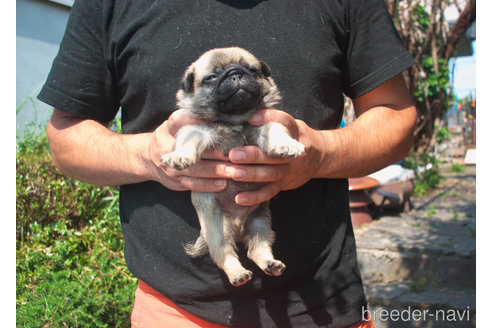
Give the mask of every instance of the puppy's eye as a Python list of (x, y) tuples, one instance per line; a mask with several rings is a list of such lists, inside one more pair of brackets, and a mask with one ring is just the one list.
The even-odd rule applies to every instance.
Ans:
[(206, 76), (203, 80), (204, 83), (208, 83), (213, 82), (217, 79), (217, 75), (215, 74), (210, 74)]
[(257, 68), (253, 67), (255, 66), (251, 66), (247, 69), (253, 74), (256, 74), (258, 72)]

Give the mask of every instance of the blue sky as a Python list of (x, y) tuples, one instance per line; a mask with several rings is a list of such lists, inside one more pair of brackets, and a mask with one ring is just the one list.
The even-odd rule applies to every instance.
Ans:
[[(471, 94), (475, 96), (476, 84), (476, 58), (475, 54), (476, 50), (476, 41), (473, 41), (472, 45), (473, 51), (473, 55), (465, 57), (457, 57), (454, 69), (454, 88), (457, 95), (460, 99), (465, 97)], [(450, 62), (450, 69), (452, 69), (452, 59)]]

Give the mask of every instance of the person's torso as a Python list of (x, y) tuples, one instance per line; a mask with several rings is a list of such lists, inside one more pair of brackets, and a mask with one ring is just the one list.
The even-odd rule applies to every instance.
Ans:
[(343, 7), (337, 0), (328, 2), (291, 0), (251, 1), (251, 5), (230, 5), (238, 1), (149, 1), (114, 1), (112, 12), (107, 21), (106, 55), (119, 89), (123, 120), (123, 130), (127, 133), (150, 131), (163, 122), (176, 107), (175, 95), (186, 67), (207, 50), (218, 47), (239, 46), (249, 51), (270, 66), (273, 77), (279, 87), (282, 98), (279, 108), (304, 121), (314, 128), (325, 129), (334, 129), (340, 124), (343, 108), (343, 99), (341, 81), (344, 54), (345, 36), (343, 26)]

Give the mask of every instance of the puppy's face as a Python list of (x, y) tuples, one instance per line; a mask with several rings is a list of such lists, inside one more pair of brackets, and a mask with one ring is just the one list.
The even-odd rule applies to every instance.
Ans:
[(247, 121), (253, 112), (259, 109), (273, 106), (279, 101), (280, 97), (278, 90), (271, 76), (270, 70), (267, 65), (261, 62), (250, 53), (240, 48), (221, 48), (211, 50), (205, 53), (196, 61), (188, 67), (183, 78), (181, 88), (177, 93), (178, 107), (183, 108), (188, 111), (191, 115), (211, 121), (239, 124)]

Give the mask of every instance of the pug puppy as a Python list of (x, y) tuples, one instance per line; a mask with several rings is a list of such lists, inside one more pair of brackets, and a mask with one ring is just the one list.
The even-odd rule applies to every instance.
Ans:
[[(302, 155), (305, 151), (305, 146), (290, 136), (289, 132), (283, 125), (276, 123), (268, 123), (259, 127), (249, 125), (247, 121), (255, 111), (265, 108), (271, 108), (280, 101), (280, 94), (268, 66), (244, 49), (234, 47), (213, 49), (205, 53), (196, 61), (189, 66), (185, 72), (180, 89), (177, 93), (177, 107), (185, 110), (189, 115), (206, 120), (208, 124), (183, 126), (177, 133), (174, 151), (163, 155), (161, 159), (163, 163), (175, 169), (181, 170), (195, 164), (206, 149), (217, 149), (227, 155), (232, 148), (248, 145), (255, 145), (272, 157), (294, 157)], [(271, 215), (268, 202), (249, 207), (237, 205), (234, 200), (237, 193), (261, 188), (264, 184), (230, 180), (226, 189), (219, 193), (191, 192), (192, 202), (198, 215), (201, 231), (198, 240), (185, 246), (186, 253), (193, 258), (204, 255), (208, 252), (213, 260), (226, 274), (232, 285), (239, 286), (249, 281), (252, 277), (252, 272), (244, 268), (238, 259), (236, 242), (244, 243), (248, 250), (247, 256), (268, 275), (277, 276), (281, 275), (287, 267), (272, 255), (272, 245), (274, 241), (274, 233), (271, 228)]]

